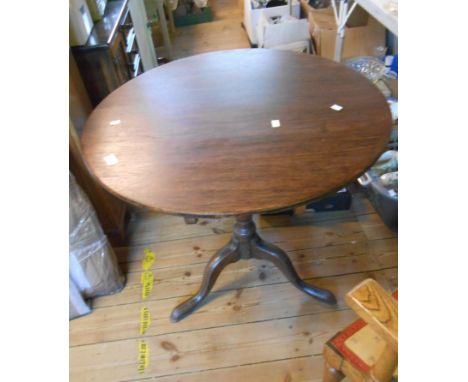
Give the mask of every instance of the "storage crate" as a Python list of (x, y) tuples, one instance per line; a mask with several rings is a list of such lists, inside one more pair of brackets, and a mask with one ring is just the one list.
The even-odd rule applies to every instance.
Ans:
[(385, 188), (378, 180), (378, 178), (373, 178), (368, 172), (361, 176), (358, 180), (376, 211), (388, 228), (392, 229), (394, 231), (398, 231), (398, 195), (394, 192)]
[[(351, 206), (352, 197), (350, 192), (348, 188), (344, 188), (339, 191), (333, 194), (331, 194), (306, 205), (306, 211), (313, 211), (317, 212), (334, 211), (348, 210)], [(292, 215), (295, 213), (293, 208), (283, 210), (279, 211), (275, 211), (267, 213), (263, 213), (262, 215)]]
[(308, 204), (307, 203), (306, 210), (313, 210), (316, 212), (333, 211), (348, 210), (351, 205), (351, 194), (347, 188), (344, 188), (336, 193), (322, 198), (318, 200)]

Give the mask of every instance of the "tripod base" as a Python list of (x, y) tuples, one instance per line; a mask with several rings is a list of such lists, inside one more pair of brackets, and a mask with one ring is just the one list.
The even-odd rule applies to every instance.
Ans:
[(278, 267), (289, 281), (297, 288), (308, 295), (326, 303), (335, 304), (336, 300), (333, 294), (329, 291), (309, 284), (300, 279), (289, 258), (285, 252), (278, 247), (263, 240), (256, 232), (256, 228), (251, 215), (242, 215), (237, 217), (232, 238), (229, 243), (217, 252), (211, 259), (205, 269), (202, 284), (195, 295), (179, 305), (172, 311), (171, 320), (175, 322), (179, 321), (189, 315), (201, 304), (213, 287), (221, 271), (228, 265), (243, 259), (249, 259), (251, 258), (270, 261)]

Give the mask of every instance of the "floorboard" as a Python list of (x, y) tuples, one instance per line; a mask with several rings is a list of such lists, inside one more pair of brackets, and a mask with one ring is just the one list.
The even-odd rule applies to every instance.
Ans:
[[(336, 310), (313, 315), (303, 315), (295, 317), (197, 330), (180, 333), (172, 333), (146, 337), (149, 348), (149, 363), (145, 372), (145, 376), (162, 376), (210, 369), (251, 364), (254, 359), (258, 363), (308, 355), (315, 355), (321, 352), (323, 343), (335, 333), (339, 327), (343, 327), (355, 318), (355, 314), (349, 310)], [(113, 342), (109, 342), (71, 348), (70, 367), (73, 371), (73, 380), (85, 382), (94, 380), (107, 381), (139, 378), (135, 362), (139, 339), (132, 338)], [(99, 374), (99, 379), (95, 379), (95, 374)]]
[(299, 382), (321, 382), (323, 369), (323, 359), (319, 356), (307, 356), (276, 361), (266, 362), (227, 368), (217, 369), (166, 377), (152, 378), (149, 380), (160, 382), (201, 382), (212, 381), (235, 382), (245, 381), (266, 382), (288, 382), (292, 381)]
[[(173, 59), (178, 59), (197, 54), (220, 50), (249, 48), (250, 44), (246, 33), (242, 26), (242, 0), (217, 0), (211, 4), (214, 9), (214, 21), (206, 23), (177, 28), (171, 37), (172, 47), (172, 55)], [(162, 38), (156, 38), (156, 52), (158, 57), (167, 57), (167, 53), (162, 43)]]

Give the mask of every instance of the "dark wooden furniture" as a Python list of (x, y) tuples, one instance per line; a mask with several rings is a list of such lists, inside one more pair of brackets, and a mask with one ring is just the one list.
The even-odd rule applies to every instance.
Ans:
[[(223, 267), (242, 258), (261, 258), (273, 261), (297, 288), (310, 295), (330, 303), (336, 301), (331, 293), (305, 283), (299, 278), (287, 256), (281, 249), (265, 242), (256, 234), (252, 214), (303, 204), (340, 188), (362, 174), (380, 155), (390, 137), (391, 119), (386, 101), (374, 85), (358, 73), (326, 59), (284, 51), (260, 49), (244, 49), (209, 53), (179, 60), (150, 71), (133, 80), (107, 97), (91, 115), (82, 135), (83, 154), (89, 168), (103, 186), (124, 200), (146, 208), (167, 213), (195, 216), (237, 215), (237, 221), (231, 241), (213, 257), (206, 269), (202, 287), (195, 296), (175, 309), (171, 317), (176, 321), (188, 314), (205, 298)], [(339, 112), (330, 108), (335, 104), (343, 107)]]
[(129, 0), (115, 0), (108, 2), (105, 13), (102, 19), (94, 25), (91, 35), (85, 45), (72, 47), (72, 51), (78, 66), (93, 106), (95, 106), (111, 92), (126, 82), (143, 72), (142, 65), (137, 43), (136, 36), (127, 4)]
[(70, 115), (69, 128), (69, 167), (81, 187), (87, 194), (97, 214), (103, 229), (109, 239), (113, 245), (122, 245), (125, 241), (128, 212), (127, 205), (104, 189), (92, 179), (82, 160), (79, 135), (84, 125), (92, 110), (91, 104), (73, 57), (70, 53), (69, 62), (69, 111)]

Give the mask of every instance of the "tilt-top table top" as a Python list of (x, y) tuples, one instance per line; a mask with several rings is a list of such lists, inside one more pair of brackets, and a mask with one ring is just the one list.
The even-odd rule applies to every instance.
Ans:
[(374, 85), (361, 75), (340, 64), (311, 55), (269, 49), (243, 49), (202, 54), (175, 61), (147, 72), (123, 85), (102, 101), (90, 116), (82, 134), (82, 152), (89, 170), (105, 188), (128, 202), (147, 208), (168, 213), (211, 216), (248, 214), (275, 210), (308, 202), (339, 188), (355, 179), (373, 163), (383, 150), (391, 132), (391, 116), (385, 99)]

